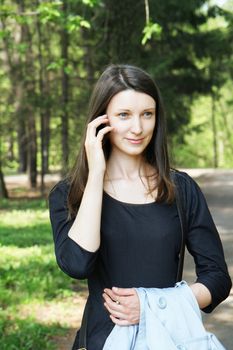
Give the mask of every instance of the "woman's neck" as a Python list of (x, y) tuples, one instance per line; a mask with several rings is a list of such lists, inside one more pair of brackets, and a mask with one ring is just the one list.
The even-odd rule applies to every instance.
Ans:
[(112, 179), (113, 180), (119, 179), (132, 180), (136, 179), (139, 176), (145, 176), (150, 174), (148, 174), (148, 170), (149, 166), (146, 163), (142, 156), (133, 156), (123, 155), (111, 154), (109, 159), (107, 162), (107, 167), (106, 171), (108, 175), (108, 177)]
[[(116, 156), (112, 154), (107, 162), (107, 166), (104, 181), (104, 190), (110, 195), (123, 202), (139, 204), (145, 203), (149, 203), (155, 200), (157, 195), (156, 184), (156, 171), (153, 167), (146, 163), (142, 156), (138, 157), (129, 156), (125, 155)], [(152, 189), (153, 192), (147, 192)]]

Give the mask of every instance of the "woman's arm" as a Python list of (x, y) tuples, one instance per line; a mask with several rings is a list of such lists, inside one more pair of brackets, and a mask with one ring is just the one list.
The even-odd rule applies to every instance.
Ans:
[(101, 211), (102, 207), (103, 185), (103, 174), (99, 174), (95, 176), (93, 175), (89, 176), (85, 190), (83, 196), (77, 215), (72, 226), (69, 231), (68, 236), (83, 248), (88, 251), (93, 252), (97, 251), (100, 245), (100, 233)]
[(60, 268), (71, 277), (79, 279), (86, 278), (91, 274), (94, 268), (98, 250), (100, 243), (100, 227), (102, 206), (103, 184), (103, 179), (105, 171), (105, 160), (102, 148), (102, 142), (104, 135), (112, 129), (110, 126), (104, 127), (96, 136), (96, 128), (102, 124), (109, 122), (105, 115), (97, 118), (88, 124), (85, 146), (88, 161), (89, 173), (87, 183), (79, 208), (78, 213), (75, 219), (68, 220), (68, 212), (67, 199), (70, 186), (67, 181), (60, 182), (51, 192), (49, 198), (50, 216), (53, 232), (57, 262)]
[(223, 249), (220, 237), (213, 220), (204, 196), (199, 187), (193, 179), (184, 173), (180, 173), (185, 188), (187, 213), (188, 229), (186, 244), (189, 251), (194, 258), (197, 277), (196, 283), (191, 286), (197, 299), (200, 308), (205, 312), (209, 313), (228, 296), (232, 285), (225, 260)]
[(206, 286), (200, 283), (195, 283), (191, 285), (190, 286), (190, 287), (197, 301), (200, 308), (201, 309), (203, 309), (210, 305), (212, 301), (211, 293), (210, 292)]
[(68, 233), (73, 224), (74, 220), (68, 220), (68, 213), (67, 200), (69, 189), (69, 184), (65, 181), (60, 181), (51, 192), (49, 196), (49, 201), (50, 217), (53, 233), (56, 259), (59, 267), (67, 274), (71, 277), (79, 279), (87, 278), (94, 268), (96, 259), (98, 253), (92, 253), (84, 249), (68, 236)]
[(68, 234), (68, 236), (85, 249), (91, 252), (97, 251), (100, 245), (100, 229), (102, 205), (103, 187), (103, 183), (106, 167), (106, 163), (102, 146), (102, 142), (105, 134), (106, 134), (114, 128), (106, 125), (97, 134), (97, 128), (109, 122), (106, 114), (95, 119), (88, 124), (85, 143), (85, 149), (87, 157), (89, 172), (88, 179), (77, 215), (71, 228)]

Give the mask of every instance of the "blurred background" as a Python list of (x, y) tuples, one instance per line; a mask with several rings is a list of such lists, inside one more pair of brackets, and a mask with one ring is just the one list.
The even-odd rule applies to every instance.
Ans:
[[(0, 231), (0, 350), (69, 349), (71, 340), (79, 323), (86, 294), (86, 283), (72, 280), (58, 270), (54, 258), (52, 237), (49, 222), (46, 198), (49, 190), (71, 167), (77, 154), (91, 92), (95, 82), (108, 63), (128, 63), (137, 65), (149, 72), (160, 87), (166, 110), (170, 152), (173, 165), (178, 168), (200, 169), (191, 174), (199, 176), (204, 189), (212, 181), (216, 186), (225, 185), (224, 199), (231, 193), (228, 202), (221, 201), (221, 208), (226, 203), (229, 215), (228, 226), (232, 228), (232, 216), (231, 205), (233, 198), (232, 188), (233, 148), (233, 0), (123, 0), (55, 0), (51, 1), (35, 0), (0, 0)], [(217, 187), (208, 187), (209, 196)], [(226, 242), (232, 232), (229, 227)], [(231, 342), (223, 333), (222, 339)], [(205, 169), (213, 169), (206, 175)], [(220, 182), (216, 183), (215, 173)]]

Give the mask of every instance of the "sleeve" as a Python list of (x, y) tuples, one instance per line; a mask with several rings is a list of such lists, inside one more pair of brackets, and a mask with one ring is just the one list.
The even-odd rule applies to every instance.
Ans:
[(221, 302), (228, 297), (232, 284), (228, 271), (224, 256), (222, 244), (217, 230), (207, 205), (204, 195), (195, 181), (186, 174), (186, 188), (187, 220), (188, 230), (186, 242), (187, 248), (190, 253), (194, 258), (197, 278), (196, 282), (201, 283), (207, 287), (211, 294), (212, 298), (212, 304), (202, 310), (208, 314)]
[(73, 278), (80, 279), (85, 279), (90, 275), (94, 268), (98, 252), (89, 252), (80, 246), (68, 236), (68, 233), (74, 221), (75, 220), (68, 220), (68, 215), (67, 200), (69, 185), (63, 182), (59, 182), (51, 192), (49, 196), (49, 201), (50, 219), (52, 227), (55, 247), (55, 253), (57, 262), (61, 270)]

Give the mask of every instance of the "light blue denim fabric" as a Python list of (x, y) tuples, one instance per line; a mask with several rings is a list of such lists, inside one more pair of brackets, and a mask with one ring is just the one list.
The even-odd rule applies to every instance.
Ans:
[(162, 289), (156, 288), (136, 288), (140, 302), (140, 321), (138, 325), (126, 326), (121, 326), (115, 325), (112, 331), (106, 341), (103, 350), (226, 350), (213, 334), (206, 332), (202, 322), (201, 313), (195, 297), (187, 283), (183, 281), (178, 283), (172, 288), (166, 288)]

